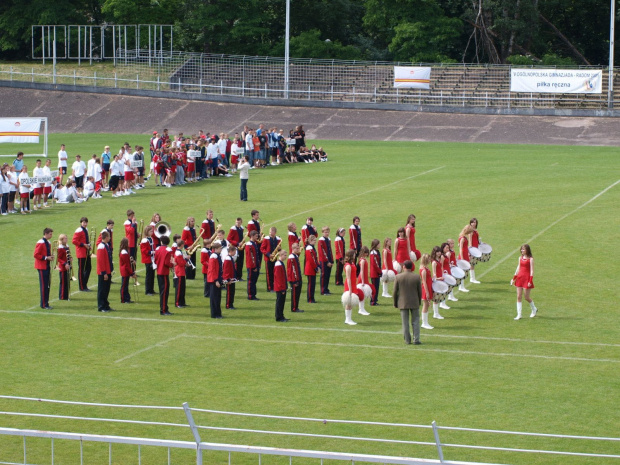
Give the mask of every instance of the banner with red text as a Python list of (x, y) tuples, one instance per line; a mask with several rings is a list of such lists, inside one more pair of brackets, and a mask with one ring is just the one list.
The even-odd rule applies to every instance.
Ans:
[(555, 69), (535, 69), (513, 68), (511, 71), (511, 92), (534, 93), (585, 93), (598, 94), (602, 93), (602, 70), (576, 69), (569, 70)]
[(407, 88), (430, 89), (430, 81), (431, 67), (406, 67), (394, 66), (394, 88)]

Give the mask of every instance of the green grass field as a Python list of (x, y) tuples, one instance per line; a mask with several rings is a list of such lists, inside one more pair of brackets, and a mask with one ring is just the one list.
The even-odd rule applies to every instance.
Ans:
[[(0, 218), (1, 255), (0, 334), (3, 346), (0, 362), (0, 394), (91, 402), (176, 406), (186, 402), (197, 408), (304, 417), (438, 425), (619, 438), (620, 370), (617, 288), (620, 197), (618, 148), (322, 141), (330, 156), (330, 163), (276, 167), (250, 173), (249, 203), (238, 202), (239, 179), (216, 179), (172, 189), (156, 188), (152, 181), (138, 195), (56, 207), (24, 217), (18, 214)], [(140, 295), (138, 304), (121, 306), (118, 284), (110, 292), (115, 313), (98, 314), (95, 293), (74, 293), (70, 302), (57, 303), (57, 274), (52, 281), (53, 311), (40, 310), (32, 252), (44, 226), (71, 235), (84, 214), (98, 231), (111, 216), (116, 222), (115, 245), (119, 243), (126, 209), (133, 208), (147, 223), (155, 210), (179, 233), (189, 215), (201, 221), (209, 207), (227, 230), (239, 215), (247, 222), (251, 208), (260, 210), (262, 219), (286, 238), (286, 223), (294, 220), (300, 228), (309, 214), (317, 226), (348, 227), (354, 215), (360, 215), (364, 243), (394, 235), (410, 213), (417, 214), (417, 243), (423, 253), (458, 233), (473, 215), (479, 219), (481, 238), (493, 246), (492, 260), (475, 268), (482, 285), (469, 285), (440, 321), (431, 319), (432, 331), (422, 330), (422, 346), (403, 345), (399, 314), (384, 297), (367, 318), (355, 314), (356, 327), (346, 327), (339, 294), (317, 298), (318, 305), (304, 304), (304, 314), (284, 314), (292, 320), (284, 325), (274, 323), (274, 295), (265, 292), (264, 274), (259, 278), (259, 301), (249, 304), (238, 284), (236, 310), (224, 311), (225, 320), (211, 320), (201, 281), (189, 282), (187, 302), (192, 306), (164, 319), (158, 315), (158, 298)], [(433, 447), (202, 431), (204, 441), (438, 458)], [(196, 418), (203, 425), (433, 441), (431, 430), (380, 429), (357, 425), (311, 424), (204, 414)], [(192, 440), (188, 429), (70, 421), (2, 415), (1, 426)], [(442, 442), (618, 454), (618, 443), (485, 435), (462, 432), (442, 432)], [(0, 410), (136, 419), (185, 423), (182, 412), (114, 411), (0, 399)], [(618, 460), (445, 448), (446, 459), (523, 464), (600, 464)], [(520, 245), (529, 242), (536, 260), (534, 299), (540, 315), (530, 320), (526, 304), (522, 321), (514, 321), (516, 295), (509, 283), (515, 269)], [(55, 155), (59, 143), (66, 142), (69, 155), (99, 153), (104, 145), (147, 143), (148, 135), (52, 134), (49, 149)], [(0, 461), (21, 461), (21, 438), (0, 437)], [(28, 463), (49, 463), (49, 440), (28, 440), (33, 450)], [(78, 445), (57, 442), (55, 463), (77, 463)], [(85, 446), (86, 463), (107, 463), (107, 445)], [(135, 447), (115, 447), (114, 463), (137, 463)], [(165, 463), (165, 451), (142, 449), (142, 463)], [(213, 453), (207, 463), (226, 463), (227, 454)], [(265, 463), (288, 463), (288, 459), (263, 457)], [(179, 454), (181, 463), (191, 463), (191, 455)]]

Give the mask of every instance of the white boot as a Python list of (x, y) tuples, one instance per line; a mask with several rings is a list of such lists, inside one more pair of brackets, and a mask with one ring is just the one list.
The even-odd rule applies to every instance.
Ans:
[(355, 325), (358, 323), (355, 323), (352, 319), (352, 310), (346, 310), (345, 308), (345, 324), (351, 325)]
[(393, 297), (389, 294), (388, 289), (388, 283), (386, 282), (384, 282), (382, 283), (383, 287), (382, 297), (390, 298)]
[(433, 305), (433, 317), (436, 319), (444, 319), (444, 317), (439, 314), (439, 311), (438, 304), (434, 302)]
[(471, 269), (470, 272), (470, 283), (474, 283), (479, 284), (480, 282), (476, 280), (475, 275), (475, 270)]
[(459, 300), (454, 296), (454, 295), (452, 290), (451, 290), (448, 296), (448, 300), (456, 302), (457, 301)]
[(465, 288), (464, 281), (464, 279), (459, 286), (459, 291), (464, 292), (469, 292), (469, 290)]
[(358, 313), (362, 315), (370, 315), (370, 313), (365, 310), (365, 300), (360, 300), (359, 304), (359, 308)]
[(428, 313), (422, 313), (422, 318), (423, 322), (421, 326), (421, 327), (425, 329), (434, 329), (428, 322)]
[(445, 300), (441, 302), (440, 301), (439, 307), (443, 309), (449, 310), (450, 308), (447, 304)]
[(522, 313), (522, 302), (517, 302), (517, 315), (514, 319), (514, 320), (518, 320), (521, 319)]
[(534, 318), (536, 316), (537, 312), (537, 308), (532, 300), (529, 304), (531, 309), (531, 313), (530, 318)]

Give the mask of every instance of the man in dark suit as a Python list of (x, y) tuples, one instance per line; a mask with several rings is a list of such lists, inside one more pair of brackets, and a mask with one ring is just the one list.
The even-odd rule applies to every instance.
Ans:
[(394, 307), (400, 309), (401, 314), (404, 339), (406, 344), (412, 344), (411, 335), (409, 331), (409, 316), (411, 312), (411, 323), (413, 331), (414, 339), (413, 343), (417, 345), (421, 344), (420, 339), (419, 308), (422, 294), (420, 277), (412, 272), (413, 264), (411, 260), (405, 260), (404, 265), (403, 273), (396, 276), (393, 293)]

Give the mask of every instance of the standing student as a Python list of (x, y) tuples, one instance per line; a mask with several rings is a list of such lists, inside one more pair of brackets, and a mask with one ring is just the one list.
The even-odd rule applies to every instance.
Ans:
[(288, 233), (288, 240), (289, 254), (292, 253), (292, 247), (295, 243), (299, 243), (300, 240), (297, 234), (297, 228), (296, 223), (292, 222), (287, 225)]
[(137, 250), (136, 246), (140, 239), (138, 236), (137, 225), (138, 227), (135, 217), (135, 212), (130, 209), (126, 211), (127, 219), (124, 223), (125, 232), (125, 236), (128, 240), (129, 248), (129, 254), (135, 261), (136, 257)]
[(31, 185), (27, 183), (29, 178), (27, 165), (23, 165), (21, 172), (18, 177), (19, 186), (20, 202), (20, 211), (23, 216), (26, 212), (31, 213), (28, 207), (30, 191)]
[[(443, 281), (443, 268), (441, 262), (442, 255), (440, 246), (436, 246), (432, 249), (431, 256), (431, 265), (433, 278), (433, 282), (436, 281)], [(440, 303), (436, 302), (433, 302), (433, 317), (436, 319), (444, 319), (444, 317), (440, 315), (439, 311)], [(446, 306), (442, 306), (440, 307), (446, 309)]]
[(250, 164), (248, 156), (244, 156), (241, 162), (238, 167), (239, 176), (240, 180), (240, 201), (248, 201), (248, 195), (247, 186), (249, 178), (249, 174)]
[(36, 244), (34, 252), (34, 257), (35, 261), (34, 266), (38, 273), (39, 280), (40, 306), (42, 309), (51, 310), (52, 308), (49, 304), (49, 298), (51, 282), (51, 263), (55, 258), (52, 254), (50, 241), (54, 231), (50, 228), (45, 228), (43, 231), (43, 236)]
[(208, 264), (211, 253), (210, 247), (211, 243), (211, 239), (203, 239), (203, 247), (201, 250), (201, 259), (203, 279), (204, 283), (203, 295), (206, 299), (210, 297), (210, 286), (207, 280), (208, 270)]
[(121, 278), (122, 278), (120, 292), (121, 303), (134, 303), (131, 299), (129, 288), (129, 279), (136, 276), (131, 264), (133, 259), (130, 254), (129, 239), (125, 237), (121, 239), (119, 247), (120, 251), (119, 256), (119, 266)]
[(239, 216), (236, 220), (235, 225), (231, 227), (227, 237), (228, 242), (232, 245), (236, 247), (236, 258), (235, 262), (236, 270), (236, 280), (241, 282), (243, 277), (244, 257), (244, 247), (238, 248), (243, 243), (244, 237), (244, 228), (242, 225), (243, 220)]
[[(469, 223), (473, 230), (471, 234), (471, 247), (478, 248), (480, 244), (480, 240), (479, 235), (477, 228), (478, 228), (478, 222), (477, 218), (472, 218)], [(470, 269), (470, 283), (478, 284), (481, 282), (476, 279), (475, 272), (475, 267), (473, 263), (470, 263), (471, 268)]]
[(315, 235), (313, 236), (318, 237), (318, 234), (316, 229), (313, 224), (313, 217), (308, 217), (306, 221), (306, 224), (302, 227), (301, 234), (301, 239), (304, 246), (307, 245), (307, 241), (310, 235)]
[(534, 318), (536, 315), (538, 310), (530, 296), (531, 290), (535, 287), (533, 282), (534, 274), (534, 261), (530, 246), (527, 244), (523, 244), (520, 249), (521, 255), (518, 261), (518, 265), (510, 285), (515, 285), (517, 292), (517, 316), (513, 319), (518, 320), (522, 318), (522, 299), (524, 298), (529, 303), (531, 310), (530, 318)]
[(110, 236), (108, 232), (104, 230), (101, 234), (101, 241), (97, 248), (97, 258), (96, 269), (98, 277), (98, 284), (97, 295), (98, 311), (103, 312), (107, 312), (112, 311), (108, 299), (110, 288), (112, 270), (111, 265), (110, 254), (108, 248), (108, 244), (110, 240)]
[(371, 243), (370, 256), (369, 254), (370, 268), (370, 273), (371, 287), (373, 288), (373, 292), (371, 298), (370, 306), (378, 306), (378, 292), (380, 281), (382, 275), (382, 271), (381, 256), (378, 249), (381, 242), (377, 239), (373, 239)]
[(335, 241), (334, 239), (335, 257), (336, 262), (335, 285), (338, 286), (342, 286), (344, 283), (343, 275), (344, 267), (345, 245), (344, 234), (345, 236), (345, 229), (340, 227), (337, 231)]
[(355, 301), (363, 301), (364, 298), (364, 294), (362, 290), (357, 288), (357, 280), (355, 258), (356, 253), (354, 249), (350, 249), (345, 253), (344, 264), (344, 291), (342, 300), (345, 310), (345, 324), (352, 325), (358, 324), (352, 320), (352, 306), (356, 304)]
[(170, 268), (174, 267), (173, 254), (172, 248), (168, 247), (170, 240), (168, 236), (162, 236), (160, 240), (161, 244), (157, 249), (155, 253), (155, 262), (157, 269), (157, 275), (160, 300), (160, 315), (173, 315), (169, 311), (168, 302), (170, 281), (169, 280)]
[(316, 303), (315, 297), (316, 277), (318, 266), (318, 257), (315, 248), (316, 240), (316, 236), (310, 235), (307, 240), (307, 244), (305, 248), (305, 254), (304, 273), (308, 280), (307, 289), (307, 303)]
[(388, 283), (394, 280), (396, 274), (393, 263), (391, 245), (391, 238), (387, 237), (383, 241), (382, 260), (382, 297), (391, 298), (391, 296), (388, 291)]
[(185, 246), (185, 242), (182, 240), (177, 241), (177, 247), (174, 253), (174, 274), (176, 283), (175, 292), (175, 308), (184, 308), (187, 306), (185, 301), (186, 285), (186, 268), (187, 264), (183, 250)]
[(269, 235), (265, 237), (260, 245), (260, 250), (264, 257), (264, 261), (266, 265), (266, 276), (267, 292), (273, 292), (274, 272), (275, 261), (271, 260), (273, 254), (282, 241), (280, 237), (276, 235), (277, 231), (277, 227), (271, 227), (269, 231)]
[[(459, 235), (459, 259), (466, 261), (470, 264), (469, 247), (470, 241), (470, 237), (474, 230), (472, 226), (468, 223), (463, 229)], [(459, 287), (459, 291), (468, 292), (464, 285), (465, 281), (463, 278)]]
[(80, 220), (80, 227), (75, 230), (72, 241), (76, 249), (76, 256), (78, 260), (78, 281), (80, 291), (89, 292), (88, 283), (91, 271), (91, 252), (92, 244), (90, 244), (89, 232), (87, 228), (88, 224), (88, 218), (83, 216)]
[(70, 275), (71, 266), (70, 261), (70, 253), (67, 245), (68, 237), (64, 234), (59, 234), (58, 239), (59, 243), (57, 251), (57, 268), (59, 272), (59, 300), (69, 300), (69, 286), (71, 278)]
[(416, 215), (410, 214), (407, 219), (407, 223), (405, 227), (406, 236), (408, 240), (409, 244), (409, 252), (410, 258), (413, 262), (417, 260), (421, 257), (421, 252), (417, 249), (416, 245), (415, 236), (416, 231), (415, 227), (416, 219)]
[(58, 153), (58, 166), (60, 177), (60, 184), (63, 184), (63, 179), (65, 174), (67, 174), (67, 166), (68, 155), (65, 149), (66, 149), (65, 144), (61, 144), (60, 149)]
[(290, 320), (284, 317), (284, 308), (286, 299), (287, 285), (287, 274), (284, 262), (287, 256), (287, 252), (284, 250), (280, 250), (279, 254), (274, 266), (274, 290), (276, 294), (275, 313), (275, 318), (277, 322), (287, 322)]
[(154, 252), (153, 239), (153, 227), (149, 225), (145, 227), (144, 234), (145, 236), (140, 243), (141, 257), (141, 263), (145, 265), (146, 274), (145, 279), (145, 295), (151, 296), (155, 295), (154, 286), (155, 271), (153, 267)]
[(221, 289), (223, 280), (222, 277), (222, 263), (220, 255), (222, 247), (220, 241), (215, 241), (211, 247), (211, 255), (209, 259), (209, 262), (207, 279), (210, 285), (210, 308), (211, 318), (218, 319), (223, 318), (221, 310)]
[(428, 315), (429, 307), (432, 301), (433, 296), (432, 285), (433, 281), (431, 271), (429, 268), (431, 262), (431, 258), (429, 254), (422, 254), (421, 259), (419, 272), (421, 283), (421, 287), (422, 291), (421, 296), (423, 308), (422, 309), (422, 317), (423, 321), (421, 327), (428, 330), (434, 329), (428, 322)]
[(42, 208), (41, 201), (43, 194), (43, 189), (44, 183), (38, 181), (44, 174), (40, 158), (35, 162), (36, 164), (33, 170), (33, 177), (38, 179), (34, 188), (33, 195), (34, 193), (33, 202), (33, 210), (36, 210)]
[(302, 277), (299, 256), (300, 250), (299, 243), (294, 243), (292, 246), (292, 250), (287, 260), (287, 279), (291, 286), (291, 312), (300, 313), (305, 312), (299, 308), (299, 304), (302, 287)]
[(394, 288), (394, 307), (400, 309), (403, 333), (404, 339), (406, 344), (411, 344), (412, 342), (409, 330), (409, 321), (411, 315), (411, 324), (413, 332), (413, 344), (417, 345), (421, 344), (420, 337), (419, 312), (419, 307), (422, 296), (421, 282), (420, 277), (412, 272), (413, 264), (411, 260), (406, 260), (403, 265), (403, 272), (396, 277)]
[(349, 249), (356, 251), (356, 261), (359, 256), (362, 246), (362, 234), (360, 226), (360, 218), (357, 216), (353, 216), (352, 224), (349, 228), (349, 237), (350, 241), (349, 245)]
[[(187, 217), (186, 224), (183, 230), (181, 237), (184, 242), (186, 250), (194, 244), (196, 240), (202, 240), (197, 237), (195, 226), (195, 217)], [(189, 266), (186, 271), (186, 280), (194, 280), (196, 273), (196, 252), (195, 250), (189, 258), (193, 266)]]
[(410, 248), (409, 245), (409, 241), (406, 236), (406, 229), (402, 227), (398, 229), (397, 236), (395, 243), (395, 251), (396, 261), (400, 266), (402, 272), (402, 266), (405, 261), (411, 259), (409, 252)]
[(226, 287), (226, 309), (235, 309), (234, 302), (236, 287), (235, 285), (236, 281), (235, 259), (237, 254), (237, 247), (231, 244), (228, 247), (228, 252), (225, 258), (224, 258), (222, 267), (223, 269), (222, 275), (224, 283)]
[(256, 296), (256, 288), (259, 272), (259, 266), (258, 259), (259, 253), (258, 248), (255, 242), (258, 237), (258, 233), (254, 230), (249, 232), (249, 239), (245, 246), (245, 254), (247, 273), (247, 290), (248, 300), (259, 300)]
[(365, 310), (365, 299), (372, 296), (374, 292), (368, 278), (369, 278), (369, 269), (368, 262), (369, 250), (367, 246), (363, 246), (360, 251), (358, 257), (358, 263), (359, 273), (357, 277), (358, 288), (360, 284), (363, 294), (363, 298), (360, 297), (359, 308), (358, 313), (362, 315), (370, 315), (370, 313)]
[(322, 228), (322, 237), (319, 238), (318, 256), (321, 270), (321, 279), (320, 283), (321, 291), (321, 295), (331, 295), (329, 288), (329, 282), (334, 261), (332, 252), (331, 241), (329, 237), (330, 233), (330, 228), (326, 226)]

